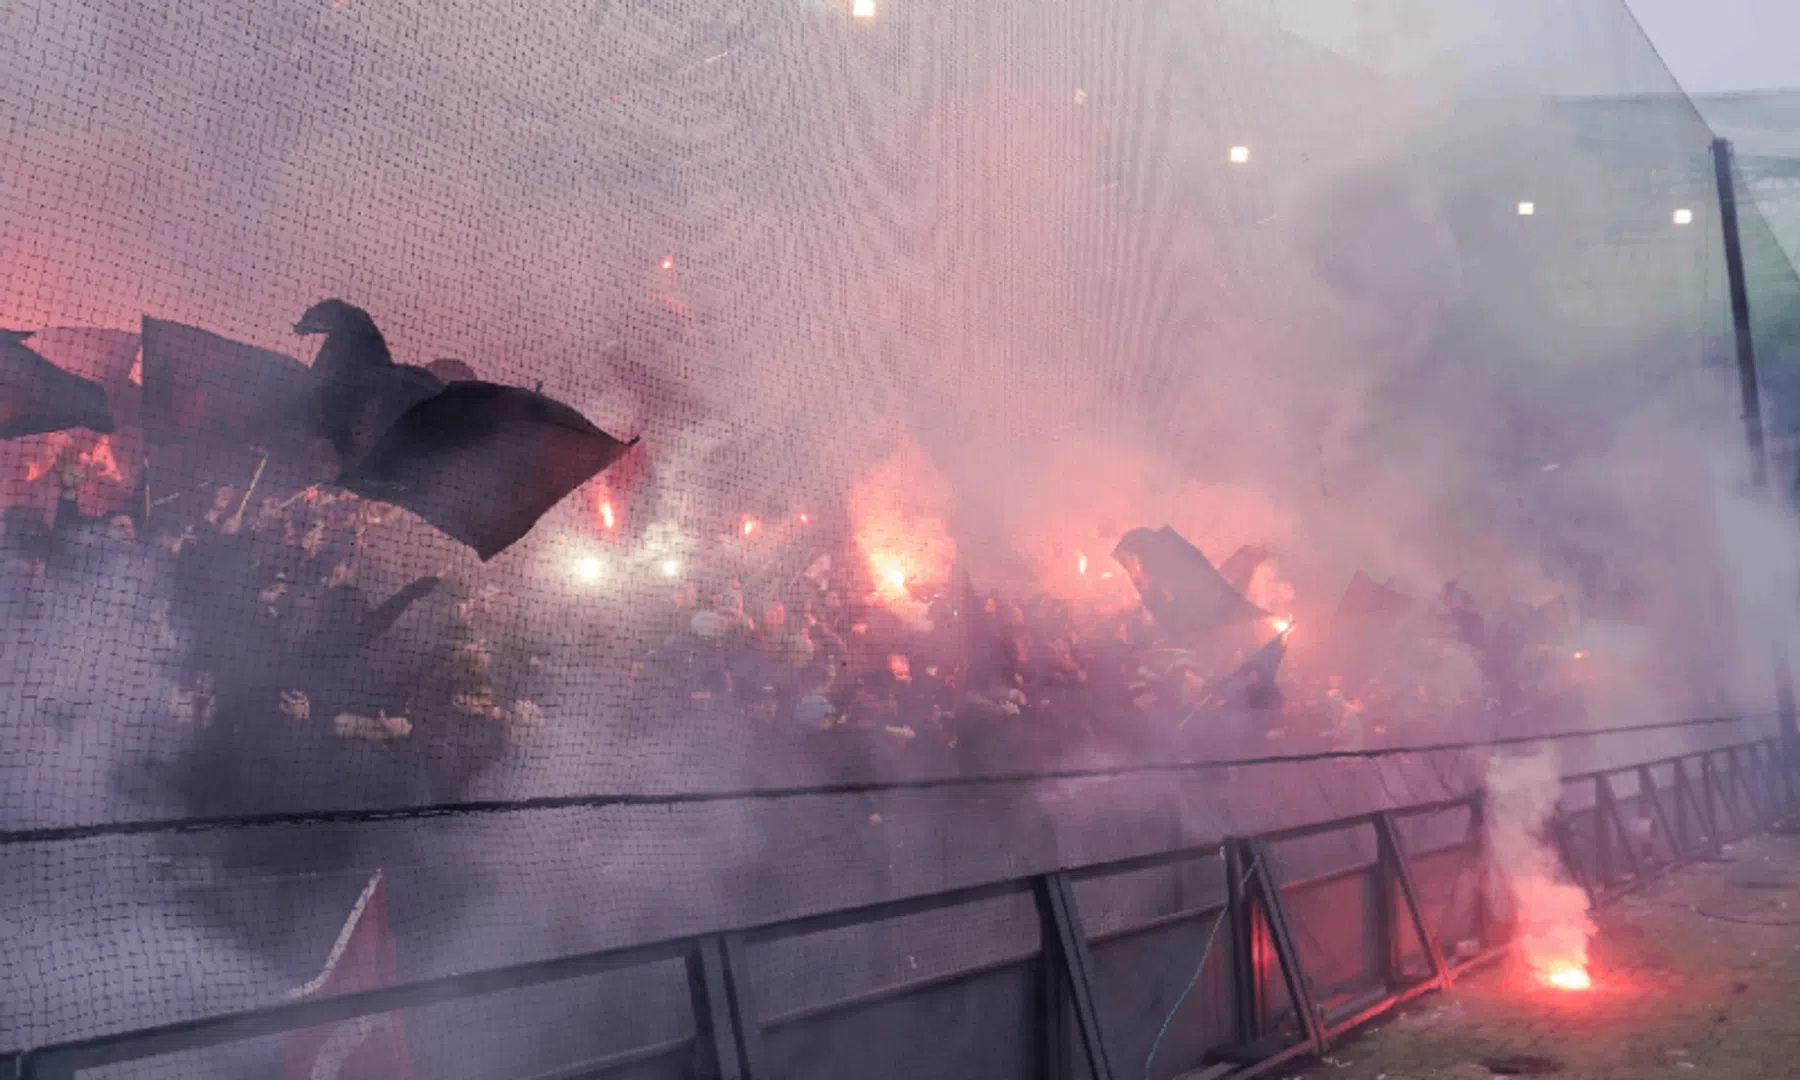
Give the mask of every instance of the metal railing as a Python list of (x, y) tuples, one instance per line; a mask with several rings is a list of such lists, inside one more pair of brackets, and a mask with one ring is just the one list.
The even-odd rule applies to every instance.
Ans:
[[(684, 1074), (725, 1080), (762, 1080), (773, 1075), (765, 1035), (791, 1025), (817, 1021), (1005, 969), (1033, 972), (1033, 1076), (1062, 1076), (1081, 1065), (1094, 1080), (1119, 1076), (1099, 1006), (1091, 947), (1102, 941), (1213, 917), (1227, 931), (1223, 961), (1233, 1005), (1232, 1041), (1213, 1048), (1197, 1078), (1249, 1080), (1300, 1056), (1324, 1052), (1331, 1041), (1401, 1002), (1450, 984), (1460, 972), (1502, 954), (1506, 943), (1492, 937), (1484, 894), (1474, 899), (1478, 949), (1447, 958), (1439, 927), (1428, 926), (1414, 867), (1419, 858), (1481, 849), (1482, 793), (1475, 790), (1460, 798), (1349, 816), (1256, 836), (1222, 838), (1159, 852), (757, 925), (460, 974), (325, 998), (293, 1002), (36, 1048), (0, 1058), (20, 1080), (64, 1080), (87, 1070), (488, 995), (680, 960), (685, 966), (694, 1034), (557, 1071), (559, 1080), (605, 1076), (660, 1060)], [(1565, 796), (1591, 786), (1592, 803), (1557, 814), (1552, 831), (1571, 875), (1600, 904), (1787, 814), (1795, 780), (1778, 738), (1769, 738), (1565, 777)], [(751, 992), (748, 947), (1023, 894), (1034, 897), (1039, 944), (1032, 952), (769, 1018), (761, 1017)], [(1376, 984), (1348, 1000), (1321, 1003), (1295, 938), (1291, 899), (1325, 879), (1279, 884), (1273, 872), (1273, 844), (1362, 827), (1375, 831), (1376, 859), (1327, 875), (1370, 874), (1375, 898)], [(1080, 881), (1169, 867), (1209, 857), (1224, 858), (1227, 888), (1223, 902), (1189, 908), (1092, 938), (1084, 929), (1073, 887)], [(1409, 817), (1466, 808), (1469, 824), (1462, 841), (1432, 850), (1408, 853), (1399, 824)], [(1628, 806), (1652, 823), (1648, 847), (1624, 823)], [(1410, 931), (1424, 969), (1406, 967), (1396, 944)], [(1621, 777), (1634, 778), (1636, 791), (1620, 797), (1614, 786)], [(1286, 994), (1280, 1008), (1270, 1008), (1271, 989)]]

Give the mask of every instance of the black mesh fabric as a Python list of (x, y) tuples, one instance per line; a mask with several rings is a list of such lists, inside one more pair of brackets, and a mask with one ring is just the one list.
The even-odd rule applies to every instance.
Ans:
[[(401, 977), (424, 977), (778, 918), (1225, 836), (1289, 807), (1296, 790), (1221, 781), (1237, 804), (1200, 806), (1176, 765), (1416, 748), (1770, 711), (1770, 655), (1800, 584), (1786, 501), (1800, 477), (1800, 279), (1763, 211), (1793, 166), (1774, 152), (1739, 152), (1733, 164), (1775, 495), (1750, 489), (1710, 128), (1617, 0), (1004, 1), (856, 0), (187, 3), (14, 0), (0, 7), (0, 189), (0, 643), (0, 1052), (272, 1003), (315, 976), (356, 897), (380, 870)], [(541, 1075), (692, 1031), (675, 967), (412, 1016), (420, 1076)], [(1010, 994), (1008, 959), (1036, 947), (1023, 900), (754, 949), (761, 998), (788, 1017), (782, 1060), (829, 1067), (810, 1007), (968, 964), (994, 965), (973, 994)], [(1220, 891), (1215, 867), (1121, 882), (1088, 919), (1097, 934)], [(1358, 934), (1324, 897), (1302, 919), (1335, 971), (1361, 972)], [(1318, 764), (1321, 810), (1356, 811), (1356, 776)], [(956, 1035), (975, 1061), (1012, 1061), (1013, 1027)], [(1329, 842), (1287, 881), (1365, 859), (1361, 846)], [(601, 1014), (625, 1017), (602, 1038), (558, 1035)], [(1175, 964), (1149, 1009), (1168, 1006), (1190, 972)]]

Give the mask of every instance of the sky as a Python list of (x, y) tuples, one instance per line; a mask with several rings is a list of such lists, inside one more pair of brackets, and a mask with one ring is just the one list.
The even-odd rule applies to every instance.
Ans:
[(1800, 87), (1800, 50), (1793, 45), (1800, 37), (1800, 3), (1795, 0), (1627, 0), (1670, 69), (1689, 94)]

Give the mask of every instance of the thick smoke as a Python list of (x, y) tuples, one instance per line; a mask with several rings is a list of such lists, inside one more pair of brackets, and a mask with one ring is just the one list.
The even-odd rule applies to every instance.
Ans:
[[(643, 475), (606, 477), (627, 546), (598, 535), (594, 492), (571, 498), (521, 547), (484, 568), (415, 522), (400, 522), (359, 574), (378, 593), (430, 572), (454, 583), (395, 629), (398, 665), (453, 631), (480, 640), (542, 714), (526, 738), (431, 795), (444, 799), (728, 787), (783, 777), (742, 723), (624, 677), (674, 616), (667, 584), (745, 518), (774, 533), (806, 514), (854, 534), (876, 585), (893, 572), (1123, 608), (1133, 597), (1108, 555), (1127, 529), (1172, 524), (1218, 563), (1247, 543), (1271, 547), (1250, 598), (1297, 624), (1285, 673), (1309, 673), (1334, 602), (1358, 570), (1422, 598), (1454, 580), (1490, 612), (1563, 600), (1575, 613), (1557, 649), (1593, 666), (1588, 719), (1598, 725), (1761, 705), (1798, 555), (1791, 521), (1748, 492), (1733, 389), (1701, 347), (1722, 328), (1723, 288), (1701, 130), (1676, 116), (1649, 169), (1542, 97), (1548, 91), (1656, 89), (1570, 30), (1556, 3), (1499, 16), (1474, 5), (1175, 5), (1166, 12), (1073, 7), (1057, 22), (1038, 5), (928, 5), (847, 39), (837, 5), (785, 6), (751, 28), (639, 4), (331, 4), (134, 8), (28, 0), (0, 10), (0, 68), (23, 83), (3, 126), (22, 195), (0, 210), (0, 326), (95, 325), (132, 330), (145, 312), (300, 355), (288, 327), (313, 300), (338, 294), (370, 308), (404, 363), (459, 356), (486, 378), (535, 384), (644, 445)], [(676, 815), (670, 820), (297, 840), (246, 832), (204, 855), (242, 894), (145, 901), (152, 914), (201, 912), (206, 932), (158, 945), (203, 970), (253, 967), (239, 953), (284, 936), (268, 912), (308, 907), (328, 938), (375, 861), (407, 862), (419, 886), (394, 907), (418, 912), (411, 964), (435, 972), (670, 930), (688, 915), (730, 924), (769, 859), (805, 857), (804, 828)], [(258, 798), (393, 805), (419, 793), (381, 788), (374, 747), (282, 775), (283, 749), (251, 746), (263, 790), (218, 762), (171, 785), (164, 764), (192, 765), (198, 738), (167, 733), (176, 661), (158, 658), (158, 583), (104, 570), (48, 588), (46, 613), (8, 653), (3, 718), (22, 773), (13, 826), (193, 812), (232, 781)], [(1520, 881), (1541, 870), (1542, 762), (1497, 771)], [(1403, 677), (1454, 701), (1480, 695), (1482, 677), (1466, 655), (1427, 648), (1392, 658)], [(804, 572), (747, 555), (704, 588)], [(272, 962), (289, 981), (313, 962), (304, 942)], [(869, 830), (866, 860), (887, 865), (906, 856)], [(59, 1037), (79, 1003), (30, 1030)], [(90, 985), (124, 976), (96, 957)], [(1690, 229), (1670, 228), (1674, 206), (1696, 210)]]
[(1486, 848), (1497, 888), (1491, 894), (1508, 898), (1516, 948), (1537, 977), (1548, 979), (1560, 972), (1586, 970), (1589, 940), (1596, 931), (1588, 915), (1588, 899), (1583, 889), (1564, 880), (1557, 856), (1547, 837), (1562, 788), (1556, 752), (1547, 750), (1528, 755), (1496, 756), (1490, 760), (1486, 777)]

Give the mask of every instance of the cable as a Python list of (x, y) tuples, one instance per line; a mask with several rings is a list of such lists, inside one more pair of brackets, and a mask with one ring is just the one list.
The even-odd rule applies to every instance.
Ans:
[(661, 793), (601, 793), (506, 800), (487, 800), (367, 809), (311, 810), (94, 823), (0, 831), (0, 847), (123, 836), (192, 833), (246, 828), (377, 823), (553, 810), (619, 807), (668, 807), (714, 803), (923, 791), (1089, 779), (1114, 779), (1148, 774), (1344, 760), (1370, 760), (1407, 755), (1438, 753), (1761, 720), (1762, 714), (1739, 717), (1713, 717), (1586, 730), (1503, 737), (1488, 740), (1234, 759), (1142, 763), (1125, 766), (888, 781), (869, 781), (797, 787)]
[[(1706, 911), (1705, 907), (1688, 907), (1689, 912), (1724, 922), (1736, 923), (1745, 927), (1800, 927), (1800, 918), (1770, 918), (1766, 920), (1759, 918), (1745, 918), (1739, 914), (1725, 914), (1721, 911)], [(1670, 907), (1679, 911), (1678, 905), (1666, 904), (1662, 907)]]
[[(1171, 1025), (1175, 1016), (1193, 990), (1202, 974), (1208, 961), (1219, 931), (1231, 909), (1228, 903), (1219, 913), (1208, 936), (1199, 961), (1192, 976), (1166, 1015), (1147, 1055), (1145, 1066), (1145, 1080), (1152, 1080), (1152, 1066), (1155, 1056)], [(1240, 894), (1255, 872), (1261, 855), (1251, 861), (1236, 891)]]
[(1800, 919), (1783, 919), (1761, 920), (1715, 912), (1698, 907), (1694, 907), (1689, 910), (1704, 917), (1736, 924), (1752, 926), (1783, 927), (1800, 926)]

